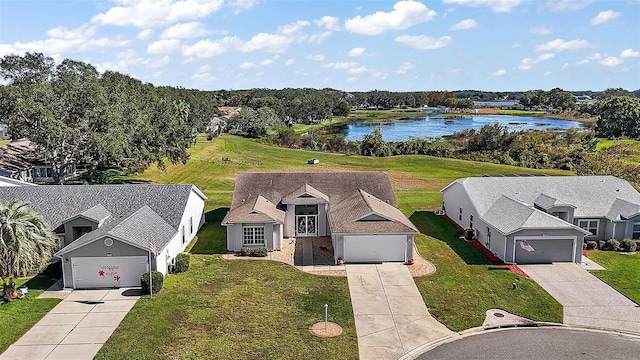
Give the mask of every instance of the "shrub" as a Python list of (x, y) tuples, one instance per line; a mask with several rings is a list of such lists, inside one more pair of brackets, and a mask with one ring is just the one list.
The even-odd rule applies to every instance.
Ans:
[(583, 250), (586, 250), (587, 248), (587, 244), (583, 242)]
[(606, 241), (602, 240), (599, 240), (598, 243), (598, 249), (600, 250), (604, 250), (606, 247)]
[(610, 239), (606, 241), (606, 248), (609, 250), (614, 251), (618, 251), (620, 248), (620, 242), (615, 239)]
[(636, 249), (640, 248), (640, 240), (635, 240), (636, 245)]
[[(158, 293), (162, 289), (164, 276), (161, 272), (155, 271), (151, 271), (152, 277), (153, 294)], [(149, 276), (149, 272), (145, 272), (141, 277), (141, 282), (142, 290), (143, 294), (150, 294)]]
[(241, 256), (258, 257), (266, 257), (268, 253), (267, 248), (263, 246), (259, 247), (243, 247), (240, 252)]
[(630, 252), (635, 252), (637, 248), (637, 246), (636, 241), (633, 240), (628, 238), (624, 238), (622, 242), (622, 247), (625, 251)]
[(596, 249), (598, 247), (598, 243), (595, 241), (587, 241), (586, 244), (586, 249)]
[(181, 253), (176, 256), (175, 265), (175, 273), (180, 273), (185, 272), (188, 270), (190, 263), (190, 254), (186, 253)]

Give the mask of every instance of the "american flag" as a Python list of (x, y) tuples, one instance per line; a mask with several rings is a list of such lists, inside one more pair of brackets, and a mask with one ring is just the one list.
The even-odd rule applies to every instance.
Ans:
[(157, 256), (157, 250), (156, 246), (154, 242), (150, 242), (149, 245), (149, 249), (151, 253), (155, 256)]

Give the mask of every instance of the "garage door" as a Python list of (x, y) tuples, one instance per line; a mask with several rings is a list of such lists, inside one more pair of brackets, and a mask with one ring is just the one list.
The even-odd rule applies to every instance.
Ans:
[(352, 263), (357, 262), (363, 263), (370, 262), (397, 261), (405, 261), (407, 235), (373, 235), (371, 236), (344, 236), (344, 262), (348, 262)]
[(570, 262), (573, 262), (574, 244), (574, 239), (528, 239), (516, 239), (515, 250), (515, 262), (520, 264), (533, 263)]
[(148, 270), (148, 259), (144, 256), (130, 256), (128, 257), (81, 257), (71, 258), (73, 283), (73, 287), (77, 289), (82, 288), (126, 287), (133, 287), (141, 285), (140, 280), (141, 275)]

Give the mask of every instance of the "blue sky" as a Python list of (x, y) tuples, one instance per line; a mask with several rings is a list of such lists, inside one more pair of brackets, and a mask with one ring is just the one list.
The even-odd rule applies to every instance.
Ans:
[(382, 90), (403, 91), (453, 90), (471, 89), (498, 91), (562, 88), (568, 90), (603, 90), (610, 87), (620, 87), (630, 90), (640, 89), (640, 0), (450, 0), (396, 1), (214, 0), (37, 0), (0, 0), (0, 56), (13, 53), (41, 52), (58, 60), (69, 58), (91, 63), (101, 71), (114, 69), (149, 83), (207, 90), (292, 87), (335, 88), (350, 91)]

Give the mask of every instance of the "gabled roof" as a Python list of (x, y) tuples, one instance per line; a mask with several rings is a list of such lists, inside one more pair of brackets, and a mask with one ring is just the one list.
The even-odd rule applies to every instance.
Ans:
[[(358, 190), (339, 203), (332, 206), (328, 214), (332, 232), (337, 233), (420, 233), (417, 229), (405, 215), (398, 209), (368, 193), (362, 190)], [(372, 215), (377, 215), (372, 217), (381, 220), (366, 220)]]
[(149, 242), (151, 238), (155, 242), (157, 249), (161, 250), (166, 246), (176, 233), (175, 228), (170, 225), (161, 217), (148, 206), (145, 205), (139, 209), (119, 219), (117, 219), (101, 227), (82, 236), (56, 253), (57, 257), (87, 245), (97, 240), (103, 239), (107, 237), (115, 239), (144, 250), (149, 249)]
[(306, 183), (304, 185), (292, 192), (286, 195), (282, 200), (282, 204), (308, 204), (329, 203), (329, 197)]
[[(565, 206), (569, 204), (575, 206), (574, 218), (605, 217), (614, 221), (617, 217), (615, 209), (620, 204), (615, 200), (620, 199), (640, 207), (640, 193), (624, 180), (611, 176), (549, 176), (547, 177), (486, 177), (464, 178), (456, 180), (442, 191), (446, 191), (454, 182), (462, 185), (476, 209), (481, 216), (490, 209), (500, 197), (505, 196), (532, 206), (536, 203), (537, 199), (541, 200), (545, 197), (556, 199), (556, 203)], [(543, 193), (544, 197), (540, 198)]]
[(133, 209), (138, 209), (147, 205), (177, 231), (189, 197), (192, 191), (203, 199), (207, 199), (194, 185), (139, 185), (52, 185), (32, 187), (21, 186), (9, 187), (0, 187), (0, 201), (6, 201), (17, 199), (31, 203), (32, 209), (42, 215), (54, 231), (65, 221), (98, 205), (103, 206), (116, 219), (126, 215)]
[(613, 203), (609, 212), (606, 217), (613, 220), (623, 220), (628, 219), (640, 213), (640, 204), (635, 204), (625, 200), (617, 198)]
[(241, 222), (265, 222), (284, 223), (285, 217), (285, 212), (281, 210), (277, 209), (276, 205), (264, 197), (259, 195), (254, 201), (246, 203), (231, 210), (225, 217), (222, 222), (222, 224)]
[(75, 216), (63, 221), (63, 223), (68, 222), (77, 218), (83, 218), (92, 221), (96, 223), (100, 223), (107, 219), (111, 216), (111, 212), (106, 209), (102, 204), (98, 204), (82, 212)]
[(533, 207), (503, 195), (483, 214), (482, 219), (488, 224), (492, 226), (505, 235), (524, 229), (557, 229), (562, 228), (567, 229), (571, 229), (588, 234), (590, 233), (576, 226), (545, 212), (538, 210)]

